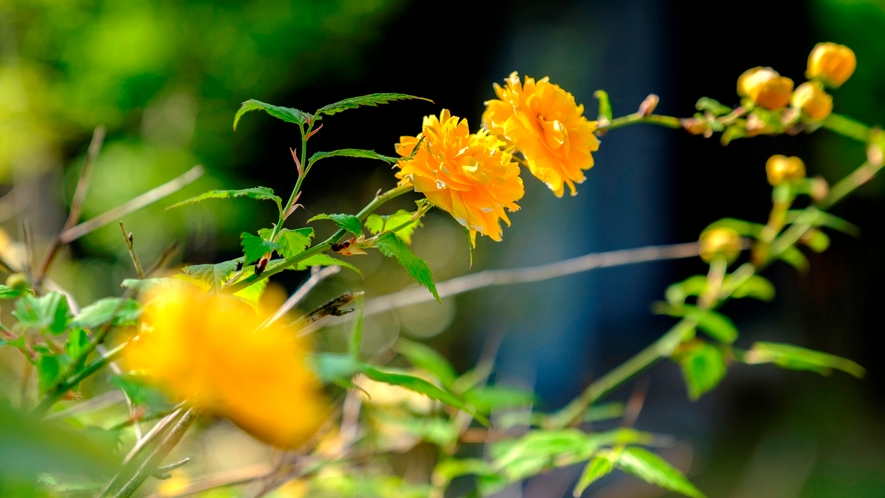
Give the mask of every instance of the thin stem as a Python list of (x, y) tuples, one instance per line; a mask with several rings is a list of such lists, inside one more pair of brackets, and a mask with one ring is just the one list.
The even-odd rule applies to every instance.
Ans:
[(75, 373), (66, 380), (60, 383), (42, 399), (39, 405), (33, 410), (33, 414), (37, 416), (41, 416), (57, 401), (68, 391), (84, 380), (100, 370), (116, 359), (121, 353), (126, 344), (123, 344), (109, 351), (105, 354)]
[(134, 247), (132, 233), (126, 231), (124, 223), (120, 220), (119, 225), (123, 234), (128, 250), (137, 274), (140, 279), (145, 279), (145, 274)]
[(304, 179), (308, 173), (311, 165), (307, 161), (307, 141), (315, 121), (311, 120), (306, 131), (304, 130), (303, 126), (299, 126), (302, 144), (301, 151), (300, 162), (302, 166), (302, 171), (299, 171), (299, 176), (287, 202), (285, 206), (281, 212), (277, 223), (274, 227), (269, 241), (275, 241), (280, 232), (285, 221), (289, 214), (291, 208), (297, 198)]
[(823, 122), (823, 127), (848, 138), (864, 143), (869, 143), (871, 128), (860, 122), (846, 116), (834, 113), (831, 113)]
[(646, 124), (652, 124), (669, 128), (677, 129), (682, 128), (682, 123), (680, 119), (675, 117), (654, 114), (646, 116), (639, 114), (632, 114), (613, 119), (609, 124), (599, 127), (597, 131), (607, 131), (635, 124), (645, 123)]
[[(306, 259), (312, 256), (323, 252), (328, 249), (348, 232), (344, 229), (340, 229), (331, 236), (320, 244), (316, 245), (301, 253), (269, 267), (260, 274), (253, 275), (225, 289), (230, 293), (234, 293), (289, 268)], [(362, 220), (379, 207), (390, 200), (413, 190), (413, 185), (403, 185), (390, 190), (375, 197), (375, 199), (363, 208), (356, 216)]]

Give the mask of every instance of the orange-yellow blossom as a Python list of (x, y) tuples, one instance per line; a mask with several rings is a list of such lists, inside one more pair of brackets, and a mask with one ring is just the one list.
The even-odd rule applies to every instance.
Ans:
[(833, 105), (833, 97), (825, 92), (821, 83), (814, 81), (810, 81), (802, 84), (794, 91), (791, 100), (791, 104), (794, 108), (799, 109), (808, 117), (815, 121), (823, 120), (832, 113)]
[(787, 105), (790, 99), (794, 84), (792, 80), (781, 76), (770, 67), (756, 67), (746, 71), (739, 77), (737, 85), (737, 93), (741, 96), (748, 97), (756, 104), (770, 110), (781, 108)]
[(485, 127), (517, 148), (525, 157), (531, 173), (545, 183), (560, 198), (564, 193), (564, 186), (568, 185), (571, 195), (576, 195), (575, 183), (581, 183), (586, 179), (583, 172), (595, 164), (591, 153), (599, 149), (599, 140), (594, 134), (598, 122), (588, 120), (583, 116), (584, 106), (576, 104), (573, 95), (554, 84), (546, 77), (536, 81), (526, 75), (524, 84), (520, 82), (517, 72), (513, 72), (506, 80), (506, 86), (493, 85), (499, 99), (486, 102), (487, 108), (483, 115), (483, 123)]
[(740, 235), (734, 229), (726, 227), (716, 227), (704, 231), (699, 238), (699, 255), (705, 261), (709, 262), (718, 257), (723, 257), (729, 262), (733, 261), (740, 253), (742, 244)]
[(124, 361), (125, 367), (141, 372), (176, 400), (187, 400), (209, 412), (227, 417), (258, 438), (281, 447), (295, 447), (313, 435), (327, 415), (327, 407), (320, 392), (319, 382), (307, 368), (305, 362), (306, 347), (297, 339), (297, 331), (277, 324), (258, 330), (266, 317), (239, 299), (228, 295), (205, 293), (188, 283), (171, 286), (158, 286), (147, 294), (139, 335), (127, 346)]
[(484, 130), (474, 134), (470, 134), (467, 120), (452, 116), (448, 110), (443, 110), (439, 116), (426, 116), (423, 121), (422, 133), (418, 137), (402, 136), (396, 147), (397, 153), (404, 157), (409, 157), (423, 136), (424, 141), (412, 158), (398, 162), (400, 185), (413, 185), (416, 191), (424, 194), (430, 202), (452, 214), (456, 220), (468, 229), (474, 244), (476, 233), (480, 233), (500, 242), (502, 231), (498, 220), (503, 220), (509, 225), (510, 221), (504, 210), (515, 211), (520, 208), (515, 202), (524, 196), (523, 182), (519, 176), (519, 166), (512, 161), (512, 155), (500, 150), (505, 144)]
[(816, 44), (809, 56), (806, 75), (810, 79), (821, 79), (829, 86), (835, 88), (839, 87), (852, 75), (856, 68), (856, 57), (853, 51), (848, 47), (830, 42)]
[(769, 183), (773, 186), (777, 185), (786, 181), (795, 180), (800, 180), (806, 177), (806, 170), (804, 162), (798, 157), (793, 156), (789, 157), (777, 154), (770, 157), (766, 163), (766, 172)]

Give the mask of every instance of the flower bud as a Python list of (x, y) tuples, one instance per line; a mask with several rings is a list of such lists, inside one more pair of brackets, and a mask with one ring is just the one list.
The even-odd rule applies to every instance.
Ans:
[(789, 101), (793, 88), (793, 80), (783, 77), (771, 68), (767, 67), (757, 67), (746, 71), (739, 77), (737, 87), (738, 94), (749, 98), (756, 104), (770, 110), (777, 109), (786, 106)]
[(5, 285), (16, 290), (23, 290), (29, 288), (29, 282), (27, 276), (23, 273), (13, 273), (8, 276)]
[(856, 56), (849, 47), (829, 42), (817, 44), (809, 55), (808, 66), (806, 74), (809, 79), (820, 79), (830, 87), (836, 88), (842, 85), (853, 73), (856, 67)]
[(684, 129), (689, 133), (693, 135), (703, 135), (707, 138), (712, 135), (712, 130), (710, 125), (706, 119), (696, 117), (692, 118), (685, 118), (680, 121)]
[(833, 100), (832, 96), (826, 93), (820, 83), (812, 81), (801, 84), (793, 93), (791, 100), (792, 107), (799, 109), (809, 118), (815, 121), (820, 121), (827, 117), (832, 112), (833, 106)]
[(788, 157), (781, 155), (773, 155), (768, 160), (766, 164), (766, 171), (769, 183), (774, 186), (787, 181), (805, 178), (806, 172), (804, 163), (799, 157)]
[(723, 257), (729, 262), (733, 261), (739, 255), (741, 248), (741, 238), (738, 232), (731, 228), (723, 227), (716, 227), (704, 231), (699, 238), (699, 255), (704, 261), (709, 262), (717, 257)]

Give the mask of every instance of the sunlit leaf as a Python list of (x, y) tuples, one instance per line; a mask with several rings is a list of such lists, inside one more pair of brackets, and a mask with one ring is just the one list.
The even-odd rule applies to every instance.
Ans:
[(796, 246), (789, 246), (779, 254), (778, 258), (796, 268), (800, 273), (804, 273), (808, 271), (809, 265), (807, 258), (804, 255)]
[(677, 306), (683, 304), (688, 296), (699, 296), (705, 290), (707, 283), (707, 277), (703, 275), (694, 275), (681, 282), (674, 283), (667, 287), (665, 291), (665, 299), (672, 305)]
[(276, 203), (278, 209), (282, 210), (282, 199), (274, 194), (273, 190), (265, 187), (254, 187), (252, 188), (237, 190), (213, 190), (185, 200), (167, 207), (166, 210), (171, 209), (186, 205), (195, 203), (210, 199), (225, 199), (243, 197), (259, 200), (269, 200)]
[(413, 219), (416, 213), (403, 210), (399, 210), (391, 215), (380, 215), (372, 214), (366, 220), (365, 225), (374, 236), (386, 230), (391, 230), (401, 239), (407, 244), (411, 244), (411, 239), (412, 235), (417, 228), (421, 226), (421, 219)]
[(20, 297), (24, 295), (33, 295), (34, 291), (27, 287), (12, 287), (5, 285), (0, 284), (0, 300), (4, 300), (13, 299)]
[(252, 99), (244, 102), (236, 113), (233, 125), (233, 129), (235, 130), (240, 119), (245, 113), (256, 110), (262, 110), (274, 117), (283, 121), (300, 125), (304, 125), (310, 117), (309, 113), (304, 113), (298, 109), (276, 106)]
[(421, 378), (404, 373), (382, 370), (370, 365), (363, 365), (361, 370), (364, 375), (370, 379), (375, 381), (397, 386), (413, 391), (455, 408), (460, 409), (472, 414), (479, 420), (484, 420), (469, 409), (460, 398), (451, 392), (440, 388)]
[(258, 304), (268, 284), (268, 279), (262, 279), (234, 293), (234, 296), (244, 301), (257, 311), (259, 310)]
[(732, 108), (724, 105), (713, 99), (706, 97), (701, 97), (697, 102), (695, 106), (698, 111), (708, 111), (715, 116), (725, 115), (731, 112)]
[(184, 274), (195, 278), (206, 283), (212, 290), (217, 290), (233, 275), (239, 263), (239, 260), (232, 260), (214, 264), (194, 265), (188, 266), (183, 269)]
[(363, 235), (362, 227), (362, 223), (357, 216), (344, 214), (319, 214), (309, 219), (308, 223), (318, 220), (333, 220), (338, 227), (354, 234), (355, 235)]
[(833, 369), (840, 370), (858, 378), (863, 378), (865, 374), (865, 369), (853, 361), (834, 355), (787, 344), (767, 342), (756, 342), (744, 356), (743, 362), (750, 364), (772, 363), (783, 368), (798, 370), (809, 370), (825, 375), (829, 375)]
[(473, 458), (461, 459), (449, 458), (441, 461), (437, 464), (433, 471), (433, 482), (448, 483), (458, 477), (466, 475), (494, 475), (494, 470), (489, 463), (479, 459)]
[(534, 405), (537, 401), (533, 391), (500, 385), (474, 388), (464, 393), (465, 401), (471, 406), (481, 413), (490, 413), (493, 411), (508, 408), (528, 407)]
[(241, 242), (244, 252), (245, 259), (244, 264), (249, 265), (259, 260), (265, 255), (271, 253), (279, 248), (279, 244), (265, 240), (259, 236), (245, 232), (241, 234)]
[(612, 459), (606, 455), (600, 455), (589, 460), (582, 473), (573, 491), (573, 497), (580, 497), (589, 485), (611, 472), (614, 467), (614, 463)]
[(694, 498), (703, 498), (704, 496), (680, 471), (655, 454), (638, 447), (628, 447), (618, 453), (617, 466), (627, 472), (630, 473), (651, 484)]
[(453, 366), (438, 352), (434, 349), (424, 344), (404, 339), (400, 339), (397, 345), (397, 352), (407, 358), (412, 365), (432, 375), (438, 379), (443, 386), (450, 386), (458, 376)]
[[(291, 258), (303, 252), (309, 247), (314, 236), (314, 228), (306, 227), (294, 229), (281, 229), (277, 237), (276, 242), (279, 246), (277, 252), (285, 258)], [(274, 230), (265, 228), (258, 231), (259, 237), (268, 241)]]
[(340, 157), (361, 158), (378, 160), (386, 162), (390, 164), (395, 164), (405, 158), (401, 157), (392, 157), (379, 154), (372, 150), (362, 149), (341, 149), (337, 150), (324, 152), (317, 152), (312, 155), (309, 160), (310, 163), (314, 163), (322, 159), (333, 157)]
[(348, 354), (332, 353), (323, 353), (312, 356), (310, 364), (319, 378), (324, 383), (329, 383), (337, 381), (345, 381), (349, 382), (352, 377), (360, 371), (360, 365), (353, 356)]
[(692, 341), (681, 345), (673, 359), (678, 362), (681, 367), (690, 399), (697, 400), (700, 396), (716, 387), (726, 373), (727, 366), (722, 349), (711, 344), (701, 341)]
[(441, 299), (437, 292), (432, 272), (426, 262), (412, 253), (402, 240), (392, 233), (388, 233), (378, 238), (375, 245), (384, 256), (391, 257), (395, 257), (398, 261), (418, 283), (428, 288), (439, 303)]
[(819, 230), (810, 230), (801, 238), (802, 243), (811, 248), (814, 252), (821, 253), (825, 251), (830, 245), (830, 238), (823, 232)]
[(385, 104), (389, 102), (400, 100), (417, 99), (432, 102), (431, 100), (424, 98), (405, 94), (393, 93), (377, 93), (363, 96), (348, 98), (338, 102), (324, 106), (316, 111), (317, 116), (323, 114), (330, 115), (351, 109), (355, 109), (362, 106), (370, 106), (374, 107), (380, 104)]
[(760, 224), (732, 218), (723, 218), (712, 223), (704, 229), (707, 230), (720, 227), (725, 228), (731, 228), (743, 236), (757, 238), (759, 238), (764, 228), (764, 225)]
[(36, 366), (39, 389), (41, 393), (45, 393), (51, 388), (60, 382), (63, 374), (72, 362), (66, 355), (50, 355), (46, 354), (37, 359)]
[[(769, 301), (773, 299), (775, 295), (775, 287), (770, 281), (758, 275), (752, 275), (733, 291), (731, 295), (734, 298), (739, 298), (750, 297), (764, 301)], [(727, 285), (729, 276), (724, 283)]]
[(327, 254), (316, 254), (297, 263), (295, 267), (296, 270), (304, 270), (314, 266), (340, 266), (354, 271), (362, 277), (363, 273), (355, 266), (345, 261), (333, 257)]
[(707, 334), (723, 343), (730, 344), (734, 342), (738, 336), (738, 330), (729, 318), (715, 311), (700, 308), (695, 306), (689, 305), (670, 306), (666, 305), (660, 311), (675, 317), (683, 317), (696, 321), (698, 327), (705, 331)]
[(27, 295), (18, 300), (12, 314), (19, 322), (19, 327), (47, 331), (53, 334), (60, 334), (67, 328), (69, 308), (66, 297), (58, 292), (50, 292), (40, 297)]
[[(813, 224), (817, 227), (824, 227), (833, 229), (845, 233), (854, 237), (859, 237), (861, 234), (861, 229), (857, 226), (837, 216), (821, 211), (817, 211)], [(785, 223), (792, 223), (801, 217), (805, 215), (805, 211), (797, 210), (791, 210), (786, 212)]]
[(113, 326), (119, 327), (130, 326), (135, 324), (140, 316), (141, 310), (138, 302), (132, 299), (112, 298), (103, 298), (82, 309), (79, 314), (75, 316), (70, 326), (81, 327), (94, 328), (109, 322), (113, 319)]

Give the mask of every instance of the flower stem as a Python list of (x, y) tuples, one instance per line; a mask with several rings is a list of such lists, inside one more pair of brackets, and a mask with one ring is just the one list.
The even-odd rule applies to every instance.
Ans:
[(32, 412), (35, 416), (40, 417), (57, 401), (68, 391), (87, 378), (100, 370), (115, 360), (121, 353), (125, 345), (125, 343), (113, 349), (78, 371), (66, 380), (58, 384), (42, 399), (40, 403)]
[(870, 136), (870, 128), (864, 124), (849, 117), (835, 113), (831, 113), (823, 122), (823, 127), (843, 136), (850, 138), (863, 143), (868, 143)]
[(619, 117), (614, 119), (607, 125), (598, 127), (598, 131), (607, 131), (635, 124), (646, 123), (676, 129), (682, 128), (682, 124), (680, 119), (672, 116), (658, 115), (654, 114), (646, 116), (634, 113), (626, 116)]
[[(321, 243), (310, 248), (303, 252), (269, 267), (259, 275), (253, 275), (227, 288), (230, 293), (234, 293), (291, 267), (312, 256), (323, 252), (329, 248), (348, 232), (344, 229), (340, 229), (331, 236)], [(413, 190), (413, 185), (404, 185), (392, 189), (377, 196), (356, 215), (361, 221), (379, 207), (390, 200)]]

